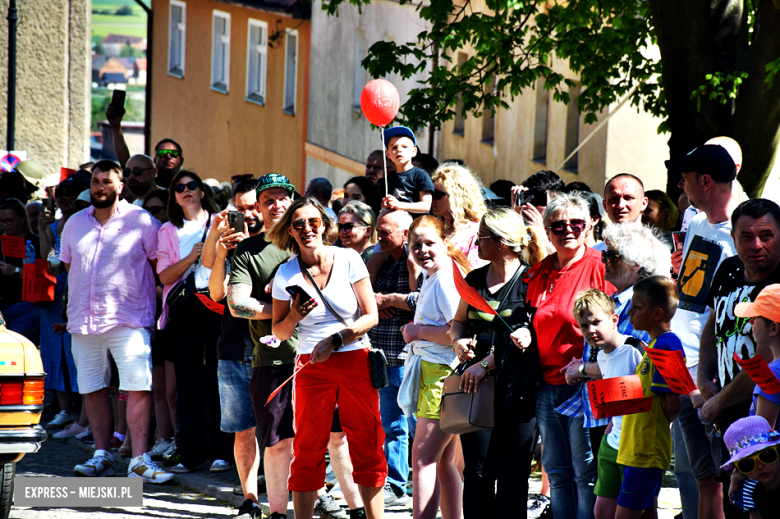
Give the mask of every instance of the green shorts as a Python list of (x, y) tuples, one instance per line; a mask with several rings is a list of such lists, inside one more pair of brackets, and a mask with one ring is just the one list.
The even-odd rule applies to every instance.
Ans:
[(422, 360), (421, 365), (420, 384), (418, 395), (417, 418), (440, 419), (440, 411), (443, 389), (444, 379), (452, 374), (453, 370), (449, 366), (430, 362)]
[(601, 497), (617, 499), (619, 497), (623, 478), (623, 466), (617, 463), (618, 450), (611, 447), (607, 441), (607, 434), (604, 434), (598, 451), (597, 470), (597, 480), (594, 489), (594, 494)]

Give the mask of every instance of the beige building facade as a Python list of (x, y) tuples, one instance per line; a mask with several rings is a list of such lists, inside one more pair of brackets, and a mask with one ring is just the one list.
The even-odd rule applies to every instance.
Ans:
[[(91, 2), (87, 0), (26, 0), (18, 3), (16, 100), (15, 149), (28, 152), (28, 158), (38, 160), (48, 172), (58, 173), (61, 166), (75, 168), (89, 159), (89, 144), (91, 57)], [(4, 149), (6, 144), (8, 43), (7, 2), (2, 7), (3, 22), (0, 26), (0, 132), (0, 142)]]

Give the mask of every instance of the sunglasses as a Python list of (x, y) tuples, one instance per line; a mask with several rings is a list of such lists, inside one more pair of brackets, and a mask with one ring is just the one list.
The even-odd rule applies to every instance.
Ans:
[(432, 196), (434, 200), (439, 200), (445, 196), (447, 196), (447, 193), (441, 190), (434, 190)]
[(196, 181), (189, 181), (191, 182), (177, 184), (173, 187), (177, 193), (184, 193), (185, 189), (186, 189), (192, 192), (199, 187)]
[(292, 228), (296, 231), (300, 232), (306, 229), (307, 222), (312, 231), (316, 231), (322, 226), (322, 220), (318, 217), (314, 217), (307, 220), (303, 219), (298, 219), (292, 222)]
[(586, 223), (584, 219), (573, 219), (568, 222), (561, 220), (550, 223), (552, 224), (547, 228), (555, 235), (563, 235), (567, 232), (567, 227), (571, 227), (571, 231), (575, 236), (579, 236), (586, 227)]
[(165, 206), (153, 206), (145, 208), (152, 214), (155, 215), (162, 211), (163, 211), (167, 210)]
[(156, 156), (159, 158), (164, 158), (168, 156), (172, 158), (177, 158), (181, 156), (181, 154), (178, 150), (174, 150), (162, 149), (156, 152)]
[(74, 189), (62, 188), (64, 189), (55, 189), (55, 198), (73, 197), (77, 197), (81, 191)]
[(129, 169), (125, 169), (123, 173), (125, 177), (133, 176), (136, 177), (140, 177), (145, 171), (153, 169), (154, 168), (149, 168)]
[(756, 458), (764, 465), (771, 465), (778, 461), (779, 456), (776, 447), (771, 447), (761, 451), (757, 454), (740, 460), (735, 463), (736, 468), (743, 474), (748, 474), (756, 469)]
[(352, 223), (347, 223), (343, 224), (339, 223), (338, 225), (337, 223), (338, 231), (339, 232), (351, 233), (354, 227), (355, 228), (356, 227), (361, 228), (368, 227), (364, 225), (356, 225)]
[(483, 235), (478, 233), (476, 237), (476, 241), (478, 242), (485, 239), (496, 239), (500, 237), (493, 235)]
[(606, 264), (609, 264), (618, 260), (623, 257), (618, 251), (614, 250), (603, 250), (601, 254), (601, 261)]

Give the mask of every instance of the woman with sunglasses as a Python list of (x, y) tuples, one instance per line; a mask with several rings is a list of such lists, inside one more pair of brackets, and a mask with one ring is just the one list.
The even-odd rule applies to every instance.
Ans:
[(379, 415), (379, 395), (371, 381), (368, 353), (370, 346), (366, 332), (378, 323), (378, 312), (367, 269), (359, 255), (354, 250), (324, 245), (323, 237), (333, 225), (319, 202), (312, 197), (303, 197), (294, 202), (265, 237), (280, 249), (296, 254), (279, 268), (273, 284), (273, 333), (281, 342), (291, 337), (297, 326), (299, 342), (296, 369), (300, 369), (294, 380), (294, 414), (295, 434), (288, 486), (292, 490), (296, 518), (308, 519), (312, 517), (318, 490), (323, 487), (325, 475), (325, 456), (335, 408), (338, 404), (340, 421), (347, 437), (355, 482), (359, 488), (367, 517), (373, 519), (383, 517), (383, 489), (388, 471), (383, 450), (384, 436)]
[(779, 517), (778, 504), (780, 500), (780, 468), (778, 448), (780, 441), (780, 434), (772, 428), (765, 418), (758, 416), (750, 416), (735, 421), (726, 431), (723, 438), (731, 457), (720, 469), (733, 470), (732, 481), (736, 478), (742, 482), (742, 487), (731, 496), (733, 504), (749, 515), (750, 519), (767, 519)]
[(434, 188), (431, 212), (444, 219), (449, 241), (466, 255), (473, 269), (484, 266), (486, 262), (479, 257), (477, 242), (476, 238), (481, 219), (487, 209), (481, 191), (481, 183), (474, 173), (467, 167), (452, 163), (446, 163), (437, 168), (432, 177)]
[(344, 204), (354, 201), (365, 203), (371, 208), (376, 216), (381, 209), (381, 199), (377, 192), (376, 184), (365, 177), (361, 176), (357, 176), (349, 179), (344, 185)]
[[(0, 227), (3, 235), (15, 238), (19, 244), (19, 251), (6, 250), (4, 245), (0, 242), (0, 308), (5, 318), (8, 329), (24, 335), (37, 345), (39, 341), (40, 322), (39, 309), (26, 301), (22, 301), (22, 274), (26, 244), (30, 243), (34, 249), (35, 258), (40, 258), (39, 239), (32, 231), (25, 206), (20, 200), (12, 198), (0, 202)], [(24, 256), (18, 259), (17, 255)]]
[(481, 381), (490, 370), (496, 372), (494, 399), (494, 428), (460, 435), (465, 460), (463, 498), (463, 512), (466, 519), (489, 517), (513, 517), (517, 515), (518, 495), (526, 496), (536, 435), (535, 408), (535, 394), (539, 378), (538, 350), (532, 337), (526, 302), (527, 284), (523, 276), (528, 273), (528, 267), (544, 259), (544, 244), (530, 227), (526, 227), (521, 216), (507, 207), (487, 211), (481, 221), (477, 238), (479, 256), (489, 264), (470, 272), (465, 279), (502, 317), (512, 330), (501, 321), (461, 300), (455, 318), (450, 324), (454, 349), (460, 360), (472, 364), (461, 377), (461, 388), (467, 392), (479, 391)]
[(536, 416), (543, 444), (542, 463), (550, 478), (552, 512), (555, 519), (593, 519), (595, 499), (593, 488), (596, 475), (596, 464), (593, 457), (589, 432), (584, 426), (583, 416), (571, 417), (555, 412), (558, 407), (580, 391), (579, 385), (567, 385), (562, 369), (566, 367), (572, 358), (581, 358), (583, 354), (583, 337), (572, 311), (574, 299), (579, 292), (591, 288), (597, 288), (607, 293), (613, 293), (614, 289), (604, 276), (604, 268), (600, 253), (584, 244), (590, 222), (590, 211), (586, 200), (577, 193), (565, 193), (551, 200), (544, 211), (543, 222), (555, 252), (530, 269), (528, 285), (528, 304), (536, 309), (533, 320), (534, 330), (545, 330), (537, 336), (542, 382), (537, 393)]
[(376, 216), (374, 212), (367, 204), (357, 201), (352, 201), (343, 207), (339, 213), (337, 226), (339, 237), (343, 246), (354, 250), (360, 254), (365, 264), (374, 252), (374, 247), (377, 242), (376, 227)]
[[(202, 266), (200, 260), (204, 238), (209, 228), (211, 219), (218, 211), (199, 177), (191, 171), (182, 170), (173, 177), (169, 194), (167, 212), (169, 221), (161, 227), (158, 236), (158, 254), (157, 271), (164, 288), (162, 296), (163, 308), (158, 327), (167, 331), (171, 344), (175, 376), (181, 405), (178, 449), (180, 454), (179, 463), (172, 468), (173, 473), (185, 473), (193, 470), (206, 460), (212, 460), (211, 470), (215, 472), (230, 469), (227, 460), (232, 459), (232, 437), (220, 430), (220, 409), (217, 382), (217, 364), (216, 343), (220, 332), (221, 314), (208, 308), (201, 298), (195, 297), (181, 305), (170, 308), (165, 300), (175, 285), (192, 275), (196, 289), (207, 289), (210, 271)], [(204, 427), (203, 402), (208, 401), (209, 424)]]

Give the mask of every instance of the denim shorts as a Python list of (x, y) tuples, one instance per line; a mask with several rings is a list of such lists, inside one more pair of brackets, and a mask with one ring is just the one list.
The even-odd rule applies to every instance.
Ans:
[(221, 411), (221, 430), (226, 433), (235, 433), (256, 427), (257, 423), (255, 417), (249, 388), (252, 374), (251, 358), (243, 361), (223, 360), (218, 360), (218, 381)]

